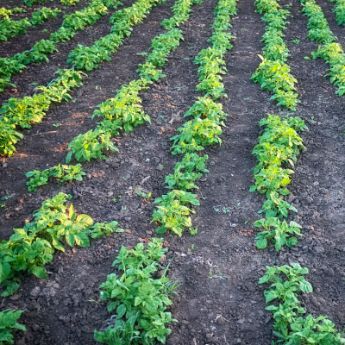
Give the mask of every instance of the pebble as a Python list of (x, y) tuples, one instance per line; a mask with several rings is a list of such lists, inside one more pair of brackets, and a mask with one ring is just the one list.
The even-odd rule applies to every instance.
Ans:
[(39, 295), (41, 291), (40, 292), (40, 287), (36, 286), (31, 292), (30, 295), (33, 297), (37, 297)]

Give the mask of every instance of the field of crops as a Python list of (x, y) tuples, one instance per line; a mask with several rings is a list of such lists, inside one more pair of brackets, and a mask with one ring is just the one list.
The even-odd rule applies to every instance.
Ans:
[(345, 157), (345, 0), (0, 0), (0, 344), (55, 345), (154, 345), (158, 344), (181, 345), (338, 345), (345, 344)]

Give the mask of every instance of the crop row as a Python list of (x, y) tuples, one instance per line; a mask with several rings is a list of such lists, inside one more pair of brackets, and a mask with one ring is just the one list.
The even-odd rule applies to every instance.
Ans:
[(345, 0), (332, 0), (332, 1), (335, 5), (333, 10), (335, 14), (337, 24), (342, 26), (345, 25)]
[(289, 13), (288, 9), (283, 9), (277, 0), (256, 0), (256, 10), (261, 15), (266, 27), (262, 40), (264, 44), (262, 61), (252, 77), (253, 81), (260, 84), (262, 89), (273, 94), (271, 99), (275, 100), (278, 104), (291, 110), (296, 110), (299, 96), (296, 87), (297, 80), (291, 73), (290, 67), (286, 62), (289, 55), (289, 51), (284, 39), (286, 26)]
[(55, 18), (61, 13), (61, 10), (57, 8), (52, 9), (44, 7), (34, 12), (33, 12), (30, 19), (26, 18), (18, 20), (13, 20), (9, 17), (5, 17), (0, 20), (0, 42), (9, 40), (9, 39), (14, 37), (20, 35), (24, 34), (29, 28), (39, 25), (45, 22), (50, 19)]
[[(34, 124), (40, 123), (50, 108), (53, 103), (57, 104), (69, 98), (69, 92), (74, 89), (82, 85), (82, 81), (86, 75), (81, 71), (85, 70), (89, 71), (98, 68), (101, 62), (108, 61), (123, 43), (125, 39), (131, 35), (134, 26), (142, 22), (150, 12), (153, 7), (159, 3), (159, 0), (139, 0), (129, 7), (118, 11), (111, 17), (112, 25), (111, 33), (96, 41), (92, 47), (79, 46), (75, 52), (72, 51), (71, 62), (73, 69), (64, 69), (58, 72), (58, 77), (47, 86), (40, 86), (36, 88), (41, 92), (32, 96), (26, 96), (22, 98), (11, 98), (3, 104), (0, 110), (0, 143), (0, 155), (11, 156), (16, 150), (15, 146), (22, 137), (22, 134), (16, 129), (21, 128), (29, 128)], [(91, 69), (88, 63), (92, 59), (94, 62)], [(76, 66), (74, 63), (77, 57)], [(80, 61), (87, 62), (81, 64)], [(119, 1), (114, 0), (115, 4)]]
[(285, 265), (278, 267), (267, 267), (265, 274), (260, 279), (258, 283), (268, 285), (264, 293), (265, 301), (267, 305), (266, 309), (273, 314), (273, 322), (274, 334), (277, 340), (276, 344), (280, 344), (285, 345), (289, 344), (304, 345), (336, 345), (345, 344), (345, 339), (336, 329), (334, 323), (325, 316), (321, 315), (316, 317), (310, 314), (307, 314), (305, 308), (301, 304), (299, 296), (305, 293), (311, 293), (313, 290), (312, 285), (305, 279), (305, 275), (308, 274), (308, 269), (303, 267), (296, 263), (289, 265)]
[(77, 32), (82, 30), (89, 26), (94, 24), (103, 16), (107, 14), (110, 7), (114, 8), (118, 6), (120, 2), (118, 1), (114, 1), (110, 2), (105, 0), (92, 0), (90, 4), (83, 9), (74, 12), (65, 16), (60, 28), (56, 31), (50, 34), (49, 39), (42, 39), (35, 43), (32, 48), (16, 54), (10, 57), (0, 58), (0, 92), (9, 86), (16, 86), (11, 82), (11, 78), (15, 75), (23, 71), (29, 64), (47, 62), (49, 55), (57, 51), (58, 44), (69, 41), (75, 36)]
[(262, 230), (256, 237), (256, 247), (263, 250), (273, 243), (276, 251), (280, 251), (285, 246), (289, 247), (297, 243), (297, 239), (301, 234), (301, 226), (294, 221), (286, 222), (290, 211), (298, 211), (285, 199), (290, 193), (287, 186), (291, 183), (291, 177), (294, 172), (293, 168), (297, 160), (300, 153), (304, 148), (303, 141), (298, 132), (305, 130), (306, 128), (304, 121), (298, 117), (288, 117), (284, 119), (276, 115), (270, 115), (260, 121), (263, 131), (259, 138), (258, 143), (254, 148), (253, 152), (258, 162), (253, 172), (255, 181), (250, 190), (265, 195), (265, 201), (260, 212), (264, 217), (254, 223), (254, 227), (258, 228)]
[(155, 200), (156, 206), (152, 217), (153, 221), (159, 224), (158, 233), (164, 233), (169, 230), (180, 237), (186, 228), (193, 233), (197, 232), (192, 225), (191, 215), (193, 211), (192, 207), (199, 205), (198, 195), (192, 192), (198, 188), (196, 183), (203, 174), (207, 172), (206, 165), (208, 155), (199, 155), (198, 153), (205, 150), (208, 146), (221, 143), (220, 137), (226, 116), (221, 104), (218, 100), (225, 95), (222, 77), (226, 72), (225, 55), (232, 46), (230, 42), (233, 36), (228, 32), (231, 25), (231, 19), (236, 13), (236, 0), (219, 0), (215, 12), (215, 19), (213, 25), (213, 32), (209, 41), (211, 46), (200, 51), (195, 60), (198, 67), (199, 82), (196, 88), (202, 94), (184, 115), (190, 119), (177, 129), (177, 134), (171, 138), (173, 144), (171, 149), (172, 155), (182, 155), (181, 159), (176, 164), (172, 173), (167, 176), (165, 180), (169, 192)]
[(314, 59), (319, 58), (323, 59), (329, 66), (329, 75), (331, 83), (337, 87), (337, 95), (341, 96), (345, 95), (345, 55), (342, 46), (337, 42), (337, 39), (331, 30), (324, 14), (320, 6), (313, 0), (300, 0), (303, 13), (308, 17), (308, 37), (313, 41), (319, 44), (318, 49), (311, 54)]
[(174, 285), (167, 276), (168, 266), (163, 264), (166, 260), (165, 256), (166, 250), (161, 239), (152, 238), (146, 246), (142, 243), (137, 244), (132, 250), (122, 247), (113, 265), (118, 273), (109, 274), (105, 282), (100, 285), (100, 300), (107, 302), (108, 312), (117, 314), (112, 323), (102, 330), (95, 332), (95, 338), (98, 342), (109, 345), (140, 344), (153, 345), (158, 342), (164, 343), (171, 330), (167, 327), (173, 320), (171, 313), (167, 310), (172, 303), (170, 296), (174, 289)]
[[(144, 112), (140, 93), (148, 89), (151, 85), (164, 77), (162, 68), (166, 65), (169, 56), (179, 45), (183, 38), (183, 31), (178, 27), (189, 19), (191, 8), (194, 3), (190, 0), (179, 0), (174, 3), (172, 17), (163, 20), (161, 24), (167, 30), (152, 39), (150, 52), (147, 55), (144, 62), (138, 67), (139, 78), (133, 80), (128, 83), (122, 85), (116, 93), (115, 97), (107, 99), (98, 105), (92, 116), (102, 119), (95, 128), (77, 136), (68, 144), (68, 153), (66, 157), (66, 162), (76, 161), (80, 163), (87, 162), (93, 160), (106, 158), (106, 152), (116, 152), (117, 148), (111, 140), (122, 132), (126, 133), (131, 132), (138, 126), (151, 121), (149, 115)], [(37, 187), (48, 183), (49, 176), (57, 178), (50, 172), (55, 171), (61, 171), (57, 180), (61, 182), (68, 181), (67, 176), (71, 176), (70, 171), (77, 171), (81, 172), (77, 165), (67, 165), (63, 172), (59, 167), (60, 165), (43, 170), (35, 170), (27, 174), (28, 179), (27, 184), (29, 189), (33, 190)]]

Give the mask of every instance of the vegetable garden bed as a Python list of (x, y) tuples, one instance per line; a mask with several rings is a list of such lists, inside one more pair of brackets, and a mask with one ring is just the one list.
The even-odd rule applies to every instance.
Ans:
[[(342, 307), (345, 303), (345, 216), (344, 197), (345, 99), (341, 91), (345, 84), (344, 46), (345, 32), (332, 11), (342, 1), (312, 0), (294, 1), (258, 0), (151, 1), (139, 0), (148, 7), (142, 19), (133, 19), (132, 26), (112, 53), (97, 59), (95, 68), (75, 67), (83, 73), (83, 83), (69, 90), (70, 97), (63, 102), (53, 101), (40, 121), (28, 121), (29, 129), (19, 128), (20, 137), (12, 157), (0, 157), (0, 281), (9, 296), (1, 297), (0, 318), (0, 338), (13, 334), (15, 344), (124, 344), (155, 344), (161, 341), (171, 345), (242, 344), (254, 345), (285, 344), (292, 339), (297, 344), (331, 345), (344, 343), (345, 318)], [(115, 13), (134, 5), (135, 1), (126, 1), (113, 7), (107, 0), (108, 12), (76, 33), (47, 55), (48, 61), (29, 63), (21, 73), (12, 75), (13, 84), (0, 93), (3, 110), (7, 99), (38, 95), (37, 85), (48, 85), (58, 69), (72, 68), (70, 52), (80, 44), (90, 47), (111, 32), (118, 32)], [(61, 19), (40, 24), (46, 33), (30, 27), (23, 36), (14, 37), (0, 44), (1, 57), (10, 56), (27, 49), (59, 28), (64, 14), (82, 10), (90, 1), (80, 1), (73, 5), (54, 0), (28, 7), (19, 1), (0, 1), (0, 7), (22, 6), (27, 12), (13, 15), (13, 20), (25, 18), (44, 6), (62, 9)], [(282, 75), (270, 69), (278, 64), (287, 70), (283, 83), (295, 78), (292, 87), (286, 89), (278, 79)], [(315, 33), (320, 20), (312, 23), (312, 16), (321, 10), (329, 26)], [(335, 57), (326, 49), (335, 42), (342, 48)], [(270, 304), (292, 312), (290, 319), (280, 315)], [(35, 241), (54, 250), (41, 252), (31, 247)], [(276, 287), (275, 282), (285, 282), (283, 290)], [(262, 54), (266, 65), (258, 72), (261, 61)], [(48, 217), (55, 217), (54, 223), (44, 223)], [(42, 255), (35, 258), (27, 248)], [(293, 302), (285, 297), (293, 291)]]

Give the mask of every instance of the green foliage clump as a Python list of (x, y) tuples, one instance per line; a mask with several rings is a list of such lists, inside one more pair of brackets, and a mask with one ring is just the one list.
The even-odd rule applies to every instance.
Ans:
[(107, 302), (107, 310), (111, 313), (115, 312), (114, 322), (103, 330), (95, 332), (95, 340), (101, 343), (111, 345), (123, 345), (138, 344), (153, 345), (158, 342), (165, 343), (167, 337), (171, 332), (167, 325), (175, 321), (167, 310), (172, 303), (169, 297), (174, 289), (174, 285), (167, 276), (167, 270), (162, 264), (166, 252), (160, 239), (151, 239), (146, 246), (142, 243), (137, 244), (132, 250), (122, 247), (118, 256), (113, 264), (119, 273), (108, 274), (107, 280), (100, 286), (101, 291), (100, 296), (102, 300)]
[(258, 144), (254, 147), (253, 152), (257, 160), (257, 164), (254, 170), (254, 185), (249, 189), (265, 195), (266, 199), (261, 210), (265, 217), (255, 222), (254, 226), (263, 230), (256, 236), (256, 244), (259, 249), (267, 248), (271, 242), (277, 251), (281, 250), (285, 246), (291, 246), (297, 244), (297, 239), (301, 234), (301, 226), (293, 221), (288, 222), (284, 219), (288, 217), (290, 211), (298, 211), (283, 198), (289, 194), (288, 186), (291, 182), (291, 177), (294, 172), (293, 167), (300, 153), (304, 149), (303, 140), (297, 133), (306, 129), (304, 121), (298, 117), (290, 117), (283, 119), (276, 115), (270, 115), (261, 120), (260, 124), (264, 129), (259, 138)]
[(13, 333), (16, 331), (26, 331), (26, 327), (22, 324), (18, 322), (18, 320), (21, 316), (23, 312), (24, 311), (18, 310), (2, 310), (4, 311), (0, 311), (0, 344), (3, 345), (9, 345), (14, 344), (14, 338)]
[(297, 81), (295, 77), (291, 74), (291, 70), (289, 66), (286, 62), (289, 54), (288, 48), (284, 40), (286, 27), (289, 14), (288, 10), (282, 8), (277, 0), (256, 0), (256, 8), (258, 13), (262, 15), (262, 19), (265, 23), (266, 27), (262, 40), (264, 44), (263, 51), (263, 56), (260, 57), (262, 61), (252, 76), (252, 80), (260, 85), (263, 90), (273, 93), (272, 99), (276, 101), (280, 105), (291, 110), (296, 110), (299, 97), (296, 86)]
[(83, 177), (85, 174), (80, 164), (74, 165), (69, 165), (59, 164), (55, 166), (47, 169), (41, 170), (36, 170), (30, 171), (26, 173), (27, 181), (27, 187), (29, 192), (34, 192), (40, 187), (44, 185), (48, 184), (49, 179), (54, 179), (60, 182), (78, 181), (82, 181)]
[(337, 331), (333, 322), (324, 316), (315, 317), (311, 314), (307, 314), (299, 299), (299, 295), (303, 293), (311, 293), (313, 290), (312, 285), (303, 277), (308, 273), (308, 269), (301, 266), (297, 263), (277, 267), (275, 266), (267, 267), (265, 274), (259, 280), (259, 284), (267, 284), (270, 286), (264, 291), (265, 300), (267, 305), (266, 310), (272, 313), (274, 333), (276, 340), (275, 344), (314, 345), (338, 345), (345, 344), (345, 338)]

